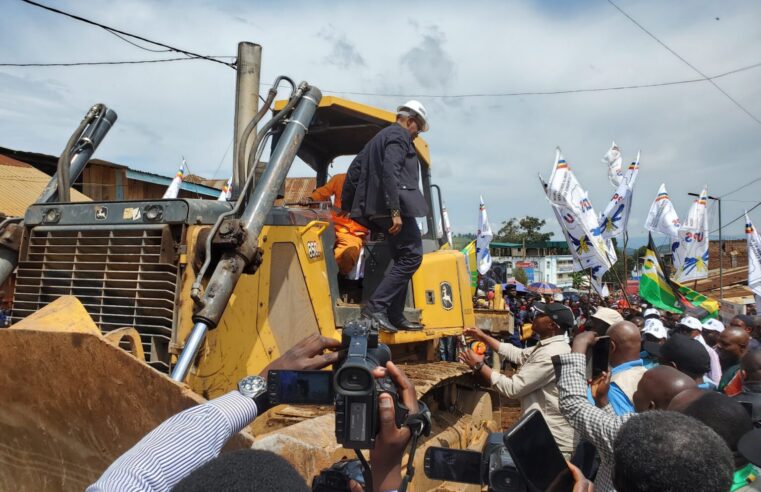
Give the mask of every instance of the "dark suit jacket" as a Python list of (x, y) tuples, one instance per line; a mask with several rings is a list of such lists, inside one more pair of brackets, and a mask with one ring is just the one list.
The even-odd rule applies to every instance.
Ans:
[(376, 216), (388, 216), (391, 209), (400, 209), (401, 215), (419, 217), (427, 215), (428, 208), (424, 198), (419, 189), (419, 162), (409, 133), (398, 124), (392, 124), (382, 130), (372, 138), (355, 158), (348, 169), (342, 195), (342, 209), (349, 212), (353, 218), (367, 219)]

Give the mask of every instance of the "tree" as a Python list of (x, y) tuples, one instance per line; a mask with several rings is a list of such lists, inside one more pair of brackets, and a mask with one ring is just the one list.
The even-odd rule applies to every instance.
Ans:
[(530, 216), (520, 218), (512, 218), (506, 221), (502, 222), (502, 226), (493, 239), (497, 242), (527, 243), (536, 242), (543, 242), (547, 241), (553, 236), (553, 232), (541, 232), (541, 230), (546, 224), (545, 220)]
[(572, 287), (576, 289), (581, 289), (588, 286), (588, 280), (587, 275), (582, 270), (578, 272), (573, 272), (571, 276), (572, 280)]
[(517, 268), (513, 268), (513, 276), (516, 280), (517, 281), (524, 285), (528, 285), (528, 278), (526, 273), (525, 270), (519, 267), (515, 267)]

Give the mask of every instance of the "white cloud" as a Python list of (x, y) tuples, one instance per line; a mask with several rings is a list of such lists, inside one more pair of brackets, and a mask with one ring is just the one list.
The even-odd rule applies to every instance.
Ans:
[[(127, 0), (103, 2), (85, 9), (79, 1), (59, 1), (56, 6), (125, 30), (201, 53), (234, 55), (238, 41), (251, 40), (263, 45), (263, 83), (282, 73), (312, 83), (326, 91), (377, 92), (400, 94), (464, 94), (587, 88), (691, 79), (697, 76), (608, 4), (567, 2), (438, 2), (434, 4), (402, 2), (343, 2), (326, 9), (322, 3), (295, 2), (261, 3)], [(431, 131), (424, 135), (431, 147), (433, 180), (442, 187), (455, 232), (475, 230), (479, 195), (484, 195), (494, 225), (511, 216), (551, 216), (535, 174), (549, 175), (556, 144), (562, 148), (599, 211), (613, 192), (600, 159), (613, 138), (622, 146), (626, 160), (642, 148), (642, 166), (635, 192), (631, 235), (643, 235), (642, 221), (659, 184), (665, 181), (681, 215), (691, 203), (686, 194), (708, 184), (710, 193), (723, 193), (761, 175), (761, 128), (706, 82), (659, 88), (549, 96), (446, 98), (421, 98), (430, 113)], [(119, 120), (96, 156), (171, 175), (183, 153), (196, 173), (213, 174), (232, 137), (235, 72), (202, 60), (152, 65), (47, 69), (0, 69), (0, 146), (56, 154), (90, 105), (101, 101), (119, 113)], [(736, 2), (669, 3), (650, 0), (620, 4), (652, 32), (709, 75), (758, 62), (761, 44), (761, 4), (748, 0)], [(128, 45), (103, 31), (20, 3), (6, 6), (0, 20), (0, 44), (6, 47), (0, 61), (10, 62), (111, 60), (162, 57)], [(725, 77), (716, 81), (751, 111), (761, 118), (761, 68)], [(392, 109), (408, 97), (352, 96), (362, 102)], [(728, 198), (757, 201), (761, 187), (758, 183)], [(749, 203), (725, 201), (725, 221), (740, 214)], [(228, 155), (216, 178), (228, 175), (232, 156)], [(306, 175), (304, 165), (293, 168), (292, 175)], [(761, 207), (752, 217), (761, 223)], [(322, 31), (333, 39), (314, 36)]]

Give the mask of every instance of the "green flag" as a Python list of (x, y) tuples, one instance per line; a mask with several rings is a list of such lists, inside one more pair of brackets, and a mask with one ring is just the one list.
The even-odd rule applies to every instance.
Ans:
[(476, 241), (474, 240), (465, 247), (461, 251), (465, 256), (468, 269), (470, 274), (471, 290), (471, 294), (474, 296), (477, 290), (478, 277), (478, 273), (476, 255)]
[(719, 305), (717, 301), (699, 293), (685, 286), (670, 280), (661, 267), (660, 258), (650, 236), (647, 250), (644, 257), (643, 270), (639, 286), (640, 297), (657, 308), (671, 312), (690, 315), (703, 320), (718, 317)]

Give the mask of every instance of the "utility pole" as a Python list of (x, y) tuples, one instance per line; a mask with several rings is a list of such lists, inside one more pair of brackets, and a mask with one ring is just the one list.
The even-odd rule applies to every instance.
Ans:
[(257, 113), (258, 107), (262, 46), (248, 42), (240, 42), (238, 47), (234, 131), (233, 160), (233, 176), (231, 190), (231, 200), (236, 200), (240, 196), (241, 190), (248, 176), (247, 164), (250, 152), (255, 151), (252, 147), (256, 137), (256, 129), (254, 129), (245, 144), (246, 148), (242, 162), (238, 162), (239, 146), (243, 144), (241, 140), (241, 134)]
[[(719, 228), (719, 255), (720, 263), (719, 267), (720, 285), (720, 300), (723, 301), (723, 253), (724, 251), (722, 239), (722, 222), (721, 197), (714, 197), (709, 195), (707, 198), (716, 201), (718, 204)], [(699, 197), (700, 195), (696, 193), (688, 193), (689, 196)], [(709, 240), (708, 236), (705, 240)]]

